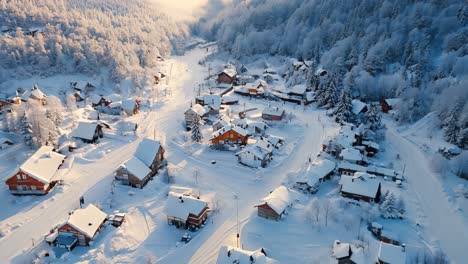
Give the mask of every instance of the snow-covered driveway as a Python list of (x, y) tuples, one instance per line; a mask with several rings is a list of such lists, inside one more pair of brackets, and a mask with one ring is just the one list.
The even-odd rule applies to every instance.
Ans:
[(446, 195), (443, 191), (439, 178), (430, 170), (430, 162), (421, 150), (415, 145), (400, 135), (393, 126), (388, 126), (387, 135), (388, 144), (392, 146), (400, 155), (401, 159), (405, 162), (406, 166), (405, 176), (407, 181), (410, 186), (410, 191), (414, 191), (427, 218), (427, 225), (426, 229), (433, 233), (429, 235), (437, 239), (442, 249), (448, 256), (452, 263), (465, 263), (468, 258), (468, 252), (467, 248), (468, 238), (468, 227), (459, 212), (454, 209), (449, 202)]

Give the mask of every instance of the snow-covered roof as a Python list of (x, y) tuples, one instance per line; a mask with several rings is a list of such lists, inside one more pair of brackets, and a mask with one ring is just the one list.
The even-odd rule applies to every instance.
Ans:
[(247, 127), (248, 123), (246, 119), (243, 119), (237, 118), (233, 120), (232, 119), (232, 124), (233, 124), (237, 126), (243, 127)]
[(296, 85), (291, 88), (290, 92), (296, 94), (301, 94), (301, 95), (305, 94), (306, 90), (306, 87), (302, 84), (298, 84), (300, 85)]
[(112, 94), (108, 95), (103, 97), (103, 98), (108, 101), (120, 101), (122, 100), (122, 96), (118, 94)]
[(202, 212), (204, 208), (208, 206), (208, 203), (202, 200), (193, 197), (187, 196), (183, 196), (175, 193), (169, 192), (165, 207), (165, 212), (168, 216), (186, 220), (188, 219), (189, 214), (193, 214), (198, 216)]
[(284, 113), (285, 112), (284, 109), (277, 107), (267, 107), (263, 110), (262, 114), (265, 114), (273, 116), (282, 116)]
[(189, 110), (191, 110), (196, 113), (200, 117), (205, 115), (207, 111), (203, 106), (199, 104), (196, 104), (192, 106)]
[(122, 101), (122, 109), (129, 110), (133, 110), (135, 108), (136, 102), (134, 99), (127, 99)]
[(386, 176), (396, 176), (398, 175), (396, 171), (391, 169), (386, 168), (373, 165), (371, 165), (366, 168), (366, 172), (373, 174), (382, 174)]
[(7, 143), (12, 142), (12, 141), (6, 138), (0, 138), (0, 145), (7, 144)]
[(75, 85), (73, 86), (76, 88), (82, 90), (84, 90), (88, 84), (92, 86), (93, 86), (93, 85), (86, 81), (80, 80), (82, 81), (77, 81)]
[(122, 106), (122, 102), (120, 101), (115, 101), (117, 102), (113, 102), (108, 105), (109, 108), (120, 108)]
[(403, 247), (394, 245), (382, 242), (380, 242), (380, 245), (378, 255), (378, 259), (386, 263), (399, 264), (405, 264), (406, 262), (406, 253), (403, 249)]
[(238, 156), (242, 154), (243, 153), (250, 153), (256, 157), (260, 160), (261, 160), (265, 159), (270, 152), (256, 145), (251, 145), (236, 153), (235, 156)]
[(342, 175), (339, 183), (341, 186), (341, 191), (343, 192), (355, 194), (367, 197), (374, 198), (376, 197), (378, 189), (380, 185), (380, 181), (379, 181), (370, 175), (366, 173), (360, 172), (355, 172), (354, 176), (350, 176)]
[(374, 149), (379, 150), (380, 148), (379, 144), (376, 143), (371, 141), (363, 141), (362, 144), (363, 145), (374, 148)]
[(262, 137), (256, 141), (255, 145), (265, 150), (270, 153), (273, 152), (275, 145), (274, 145), (265, 138)]
[(234, 264), (232, 263), (241, 264), (251, 264), (252, 262), (250, 258), (252, 257), (255, 264), (275, 264), (279, 263), (279, 262), (266, 256), (262, 251), (262, 249), (258, 249), (254, 251), (250, 251), (242, 249), (229, 246), (222, 246), (219, 251), (216, 264)]
[(226, 126), (214, 132), (213, 131), (212, 138), (216, 138), (232, 130), (241, 135), (245, 137), (246, 136), (248, 135), (248, 131), (238, 126), (234, 125), (228, 125), (230, 126)]
[(232, 78), (236, 76), (237, 74), (237, 72), (235, 68), (227, 68), (223, 70), (222, 73), (224, 73), (230, 77)]
[(59, 166), (64, 162), (65, 156), (58, 153), (54, 152), (52, 146), (42, 146), (29, 158), (19, 167), (19, 171), (20, 170), (26, 173), (32, 177), (42, 182), (46, 183), (50, 183), (54, 177), (57, 171)]
[(310, 186), (314, 186), (319, 180), (323, 178), (329, 174), (334, 170), (336, 166), (335, 162), (332, 161), (327, 159), (318, 159), (313, 162), (307, 169), (302, 176), (298, 181), (299, 182), (304, 182), (308, 184)]
[(246, 89), (256, 89), (262, 87), (266, 87), (267, 85), (267, 83), (263, 80), (257, 80), (252, 83), (247, 83), (245, 86)]
[(86, 208), (82, 208), (74, 210), (70, 216), (67, 222), (68, 224), (77, 229), (84, 234), (90, 238), (93, 238), (102, 223), (103, 223), (107, 216), (107, 214), (102, 211), (98, 208), (92, 204), (89, 204)]
[(333, 244), (333, 248), (332, 252), (334, 257), (338, 259), (351, 256), (350, 255), (350, 244), (341, 242), (339, 240), (335, 240)]
[(358, 171), (364, 172), (368, 169), (366, 167), (359, 165), (347, 162), (341, 162), (338, 166), (338, 168), (342, 169)]
[(293, 196), (292, 198), (291, 192), (288, 188), (284, 186), (281, 186), (277, 188), (261, 201), (265, 203), (271, 208), (279, 215), (281, 215), (289, 205), (291, 205), (293, 201)]
[(352, 148), (344, 148), (339, 155), (343, 160), (352, 161), (359, 161), (363, 160), (363, 158), (361, 154), (358, 149)]
[(98, 125), (97, 123), (79, 122), (78, 126), (72, 133), (72, 137), (85, 139), (88, 140), (92, 140), (94, 136), (94, 134)]
[(221, 101), (221, 96), (219, 95), (204, 95), (203, 97), (203, 101), (205, 105), (208, 105), (215, 110), (219, 110), (220, 109)]
[(151, 166), (158, 152), (161, 145), (159, 141), (156, 141), (148, 138), (144, 138), (140, 143), (135, 153), (135, 157), (136, 157), (142, 161), (147, 167)]
[(229, 116), (225, 115), (220, 115), (222, 116), (219, 116), (213, 124), (214, 125), (219, 124), (223, 127), (227, 126), (231, 124), (231, 118), (230, 120)]
[(140, 180), (143, 180), (151, 171), (146, 164), (136, 157), (133, 157), (121, 165), (121, 167), (125, 168), (130, 173), (135, 176)]
[(389, 106), (394, 107), (398, 105), (401, 100), (402, 99), (396, 98), (388, 98), (390, 99), (385, 99), (385, 101)]
[(221, 102), (226, 104), (227, 103), (231, 103), (236, 102), (239, 100), (235, 97), (231, 96), (224, 96), (221, 98)]
[(100, 103), (101, 99), (105, 99), (104, 100), (106, 99), (101, 95), (93, 94), (90, 99), (91, 101), (91, 103), (96, 104)]
[(363, 110), (367, 105), (363, 102), (359, 100), (355, 99), (353, 99), (352, 102), (352, 111), (354, 114), (358, 114), (362, 112), (360, 111), (364, 111)]
[(268, 141), (274, 145), (277, 146), (279, 143), (284, 141), (284, 138), (277, 136), (272, 135), (268, 135), (267, 138)]
[(315, 95), (314, 92), (310, 91), (311, 92), (306, 92), (306, 100), (307, 102), (311, 102), (314, 98)]
[(44, 93), (35, 85), (34, 86), (32, 89), (28, 90), (22, 95), (22, 99), (25, 100), (29, 99), (32, 96), (34, 96), (36, 99), (41, 100), (45, 98), (46, 97)]

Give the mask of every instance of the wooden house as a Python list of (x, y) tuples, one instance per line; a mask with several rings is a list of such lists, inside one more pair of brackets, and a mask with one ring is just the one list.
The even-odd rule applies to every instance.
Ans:
[(338, 240), (335, 240), (333, 244), (332, 254), (336, 261), (336, 262), (333, 263), (344, 264), (364, 264), (365, 262), (365, 258), (364, 254), (363, 249), (362, 247), (358, 247), (352, 244), (348, 243), (344, 243)]
[(167, 219), (169, 225), (174, 225), (178, 228), (188, 228), (194, 230), (201, 227), (205, 222), (208, 217), (208, 212), (209, 210), (208, 203), (200, 199), (189, 196), (181, 195), (171, 192), (169, 192), (165, 207), (165, 211)]
[(249, 146), (240, 151), (235, 154), (235, 156), (237, 156), (239, 163), (240, 163), (247, 166), (255, 168), (262, 167), (266, 167), (266, 166), (271, 159), (272, 155), (272, 150), (270, 151), (261, 147), (260, 145), (255, 144), (250, 146)]
[(107, 217), (107, 214), (92, 204), (89, 204), (87, 207), (74, 210), (70, 215), (67, 221), (58, 228), (58, 235), (55, 242), (56, 246), (66, 248), (70, 250), (77, 245), (82, 246), (90, 246), (92, 239), (93, 241), (102, 228)]
[(329, 179), (333, 172), (336, 167), (335, 162), (327, 159), (317, 159), (307, 167), (307, 168), (300, 176), (294, 185), (294, 188), (298, 189), (305, 192), (311, 193), (315, 193), (319, 190), (319, 186), (325, 179)]
[(405, 246), (398, 246), (382, 242), (380, 242), (379, 249), (376, 261), (375, 263), (378, 264), (406, 264), (406, 253)]
[(123, 100), (121, 104), (121, 108), (124, 113), (129, 116), (137, 114), (139, 111), (140, 103), (138, 100), (130, 99), (126, 99), (128, 100)]
[(78, 127), (71, 133), (72, 137), (81, 139), (83, 142), (88, 143), (96, 143), (96, 142), (99, 138), (103, 138), (103, 136), (102, 125), (97, 123), (79, 122)]
[(223, 128), (232, 124), (231, 119), (226, 115), (220, 115), (215, 121), (212, 126), (213, 130), (213, 131), (217, 131)]
[(198, 96), (195, 101), (195, 103), (204, 106), (204, 108), (208, 110), (207, 113), (212, 115), (219, 114), (219, 111), (221, 107), (221, 97), (222, 96), (218, 95), (209, 94), (209, 95)]
[(84, 101), (84, 97), (83, 99), (82, 95), (80, 91), (75, 91), (73, 94), (74, 98), (75, 96), (75, 101), (78, 102)]
[(366, 164), (366, 162), (364, 158), (358, 149), (353, 148), (349, 147), (351, 148), (346, 148), (341, 151), (339, 155), (340, 159), (341, 159), (346, 162), (353, 163), (353, 164), (364, 165)]
[(133, 157), (118, 167), (115, 173), (115, 178), (125, 185), (128, 185), (137, 188), (143, 188), (152, 177), (157, 174), (158, 171), (163, 164), (165, 150), (161, 145), (159, 141), (151, 140), (153, 139), (144, 138), (138, 147)]
[(287, 209), (292, 206), (293, 202), (293, 198), (291, 194), (291, 190), (284, 186), (280, 186), (272, 192), (266, 197), (264, 198), (260, 204), (255, 206), (258, 210), (258, 216), (266, 219), (278, 221), (285, 215)]
[(382, 112), (387, 113), (391, 110), (393, 110), (397, 107), (400, 102), (400, 99), (398, 98), (388, 98), (390, 99), (385, 99), (381, 101), (381, 108)]
[(217, 81), (219, 83), (227, 83), (231, 84), (235, 82), (236, 80), (237, 73), (236, 69), (232, 68), (227, 68), (218, 74)]
[(264, 120), (275, 121), (281, 121), (285, 115), (285, 110), (278, 107), (266, 107), (262, 112), (262, 117)]
[(195, 104), (185, 111), (185, 120), (186, 130), (191, 130), (191, 128), (195, 122), (199, 122), (202, 118), (206, 116), (207, 112), (207, 111), (203, 106), (199, 104)]
[(34, 85), (32, 89), (26, 91), (21, 97), (23, 101), (26, 101), (30, 99), (40, 101), (42, 105), (46, 105), (47, 103), (46, 95), (39, 89), (37, 85)]
[(56, 173), (65, 160), (65, 156), (58, 153), (54, 152), (52, 146), (42, 146), (20, 166), (16, 169), (12, 175), (8, 177), (5, 183), (7, 184), (11, 193), (18, 195), (46, 195), (56, 183)]
[(347, 197), (352, 199), (365, 201), (368, 202), (374, 202), (378, 203), (380, 201), (381, 193), (381, 184), (379, 180), (375, 179), (375, 176), (372, 176), (366, 173), (358, 172), (351, 176), (342, 175), (339, 184), (341, 185), (340, 192), (343, 197)]
[(111, 102), (108, 102), (104, 96), (100, 95), (94, 95), (90, 97), (92, 107), (95, 108), (101, 106), (106, 106)]
[(256, 81), (252, 83), (248, 83), (245, 85), (245, 89), (249, 96), (260, 97), (264, 96), (267, 85), (266, 81), (262, 80), (256, 80)]
[(352, 112), (354, 115), (358, 115), (362, 113), (364, 113), (368, 111), (368, 107), (367, 104), (359, 100), (355, 99), (353, 99), (352, 102)]
[(226, 145), (243, 145), (247, 144), (247, 141), (249, 136), (248, 131), (237, 126), (233, 125), (231, 125), (224, 127), (214, 132), (212, 135), (211, 141), (213, 146), (218, 147), (223, 147)]
[(83, 92), (92, 91), (95, 89), (95, 86), (92, 84), (86, 81), (77, 81), (75, 82), (71, 82), (70, 84), (71, 88), (77, 91)]

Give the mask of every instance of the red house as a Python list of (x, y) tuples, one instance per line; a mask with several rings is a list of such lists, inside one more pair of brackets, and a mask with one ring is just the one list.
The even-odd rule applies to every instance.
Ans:
[(49, 146), (43, 146), (19, 167), (6, 181), (10, 191), (12, 194), (21, 195), (46, 195), (56, 183), (57, 179), (55, 179), (56, 173), (65, 160), (65, 156), (53, 151), (53, 147)]
[(178, 228), (180, 227), (185, 228), (189, 228), (194, 230), (200, 227), (206, 221), (209, 208), (208, 203), (202, 200), (193, 197), (177, 194), (170, 191), (165, 207), (165, 211), (169, 225), (174, 225)]
[(248, 137), (248, 131), (240, 127), (233, 125), (229, 125), (218, 130), (213, 133), (211, 141), (214, 146), (224, 146), (224, 144), (237, 144), (244, 145), (247, 143)]
[(285, 213), (287, 208), (291, 207), (293, 200), (289, 189), (284, 186), (280, 186), (272, 192), (266, 197), (262, 201), (262, 203), (256, 206), (258, 210), (258, 216), (263, 218), (272, 220), (279, 221)]
[(72, 248), (76, 245), (85, 246), (89, 246), (91, 241), (93, 240), (101, 229), (108, 215), (92, 204), (90, 204), (85, 208), (76, 209), (71, 213), (67, 222), (58, 228), (58, 236), (55, 242), (57, 246), (61, 247)]
[(262, 117), (264, 120), (275, 121), (281, 121), (285, 115), (285, 110), (277, 107), (266, 107), (262, 112)]

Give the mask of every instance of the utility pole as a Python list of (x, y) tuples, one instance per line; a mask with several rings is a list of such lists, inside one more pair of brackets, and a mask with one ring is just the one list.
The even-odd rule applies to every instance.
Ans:
[(237, 231), (236, 238), (237, 244), (237, 248), (239, 248), (239, 241), (240, 237), (239, 226), (239, 217), (238, 202), (238, 198), (239, 198), (237, 194), (238, 193), (233, 193), (233, 196), (236, 201), (236, 207), (237, 223)]

